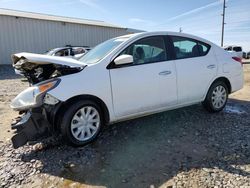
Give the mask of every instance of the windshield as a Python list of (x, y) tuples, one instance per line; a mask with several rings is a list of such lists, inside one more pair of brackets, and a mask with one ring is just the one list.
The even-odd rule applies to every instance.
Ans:
[(124, 37), (120, 38), (114, 38), (106, 41), (98, 45), (87, 53), (87, 54), (80, 58), (79, 61), (80, 61), (87, 64), (94, 64), (96, 63), (106, 56), (106, 55), (120, 44), (129, 38), (127, 37)]

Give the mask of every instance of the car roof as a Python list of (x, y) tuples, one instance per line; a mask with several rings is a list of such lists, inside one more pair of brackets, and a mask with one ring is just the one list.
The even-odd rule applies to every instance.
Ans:
[(163, 35), (167, 35), (178, 36), (185, 37), (197, 40), (203, 42), (207, 43), (208, 44), (213, 44), (213, 43), (203, 38), (193, 35), (185, 33), (180, 32), (164, 31), (156, 31), (152, 32), (144, 32), (132, 34), (120, 36), (121, 37), (117, 37), (118, 39), (121, 38), (132, 38), (130, 39), (135, 38), (151, 36)]

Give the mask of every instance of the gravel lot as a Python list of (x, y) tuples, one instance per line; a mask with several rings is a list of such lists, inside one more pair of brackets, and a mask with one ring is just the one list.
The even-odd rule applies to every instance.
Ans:
[(85, 147), (75, 148), (61, 144), (61, 139), (50, 139), (34, 145), (27, 145), (16, 150), (12, 149), (9, 139), (13, 133), (9, 129), (11, 120), (18, 114), (9, 108), (10, 100), (28, 85), (15, 75), (10, 66), (0, 66), (0, 187), (119, 187), (216, 187), (250, 187), (250, 65), (244, 65), (245, 79), (245, 87), (240, 91), (230, 95), (230, 99), (224, 111), (217, 114), (211, 114), (205, 111), (201, 105), (197, 105), (154, 115), (113, 125), (107, 127), (96, 142)]

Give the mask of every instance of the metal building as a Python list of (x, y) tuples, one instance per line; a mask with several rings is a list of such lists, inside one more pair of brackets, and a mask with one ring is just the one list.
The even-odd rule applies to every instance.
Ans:
[(42, 14), (27, 12), (4, 9), (0, 9), (0, 64), (10, 64), (11, 62), (10, 56), (14, 53), (21, 52), (43, 53), (50, 49), (67, 45), (84, 46), (88, 46), (93, 47), (99, 43), (110, 38), (130, 33), (128, 29), (100, 21), (93, 20), (89, 20), (65, 17)]

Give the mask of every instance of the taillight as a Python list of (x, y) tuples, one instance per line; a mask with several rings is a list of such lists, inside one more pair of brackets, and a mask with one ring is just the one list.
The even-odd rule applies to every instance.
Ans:
[(241, 66), (243, 66), (242, 61), (242, 59), (238, 57), (232, 57), (232, 59), (233, 59), (241, 64)]

